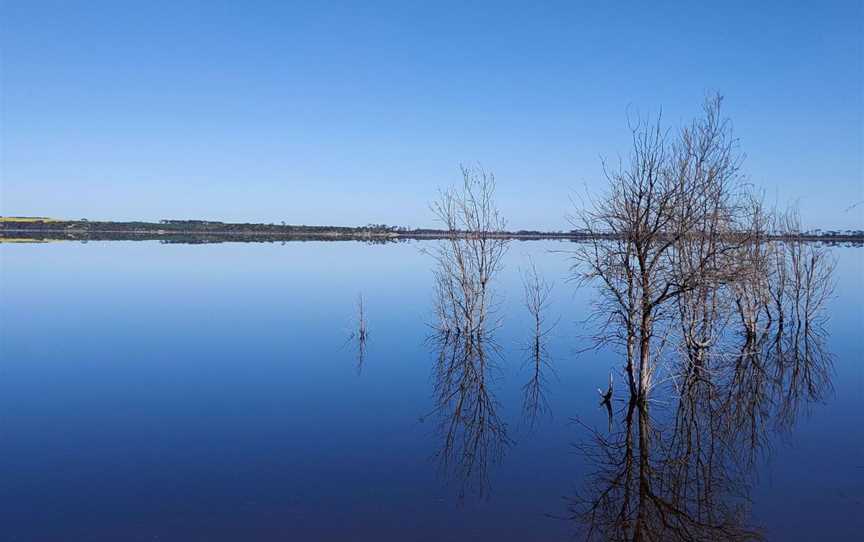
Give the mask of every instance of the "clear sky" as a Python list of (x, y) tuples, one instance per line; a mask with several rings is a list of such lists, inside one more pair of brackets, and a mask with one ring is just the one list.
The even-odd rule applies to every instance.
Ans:
[(864, 228), (864, 204), (845, 210), (864, 198), (864, 117), (862, 101), (862, 2), (516, 2), (363, 2), (75, 1), (1, 0), (2, 87), (0, 129), (0, 214), (100, 219), (201, 218), (219, 220), (351, 225), (378, 222), (414, 226), (435, 225), (427, 204), (439, 187), (459, 180), (459, 162), (479, 162), (498, 176), (500, 205), (512, 228), (564, 229), (572, 192), (602, 187), (599, 158), (627, 152), (626, 112), (658, 112), (675, 127), (696, 113), (706, 92), (721, 91), (746, 155), (745, 170), (772, 202), (798, 202), (808, 227)]

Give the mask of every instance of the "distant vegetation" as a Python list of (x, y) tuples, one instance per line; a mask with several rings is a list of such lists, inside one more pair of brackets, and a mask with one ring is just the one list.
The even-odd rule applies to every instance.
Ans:
[[(233, 223), (199, 220), (162, 220), (158, 222), (130, 221), (126, 222), (94, 221), (86, 219), (66, 220), (42, 217), (0, 217), (0, 241), (6, 241), (10, 238), (40, 240), (156, 240), (168, 242), (202, 243), (232, 241), (255, 241), (264, 242), (296, 240), (357, 240), (377, 242), (418, 239), (438, 239), (470, 234), (464, 229), (411, 228), (384, 224), (371, 224), (356, 227), (295, 225), (283, 223)], [(613, 238), (615, 234), (608, 232), (573, 229), (566, 231), (512, 230), (501, 229), (490, 233), (496, 237), (523, 240), (557, 239), (562, 240), (579, 240), (597, 238)], [(834, 242), (864, 243), (864, 230), (815, 230), (803, 232), (773, 232), (775, 237)]]
[[(432, 239), (452, 236), (453, 232), (441, 229), (413, 228), (383, 224), (371, 224), (356, 227), (295, 225), (283, 223), (229, 223), (217, 221), (193, 220), (162, 220), (158, 222), (131, 221), (127, 222), (93, 221), (85, 219), (65, 220), (6, 217), (0, 223), (0, 239), (10, 235), (49, 239), (126, 240), (146, 240), (151, 239), (186, 242), (310, 240), (348, 240), (387, 241), (403, 239)], [(575, 232), (502, 231), (493, 234), (500, 237), (527, 239), (554, 238), (568, 238), (579, 234)]]

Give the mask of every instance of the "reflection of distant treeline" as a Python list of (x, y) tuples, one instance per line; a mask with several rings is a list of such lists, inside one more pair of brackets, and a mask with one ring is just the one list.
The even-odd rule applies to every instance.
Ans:
[[(379, 242), (419, 239), (439, 239), (470, 235), (465, 232), (426, 228), (411, 228), (378, 224), (355, 227), (251, 223), (232, 223), (196, 220), (163, 220), (159, 222), (122, 222), (77, 220), (69, 221), (26, 219), (0, 221), (0, 238), (13, 237), (17, 239), (50, 240), (65, 239), (82, 240), (160, 240), (171, 243), (206, 243), (232, 241), (245, 242), (261, 242), (307, 240), (356, 240)], [(574, 230), (565, 231), (516, 230), (492, 232), (486, 235), (517, 240), (540, 240), (547, 239), (576, 241), (606, 237), (613, 239), (615, 235)], [(834, 245), (864, 246), (864, 231), (847, 231), (809, 232), (794, 235), (780, 234), (771, 237), (780, 240), (818, 241)]]

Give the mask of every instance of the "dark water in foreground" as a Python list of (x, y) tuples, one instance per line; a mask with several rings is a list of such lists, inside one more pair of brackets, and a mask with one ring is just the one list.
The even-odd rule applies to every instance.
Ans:
[[(490, 398), (477, 425), (467, 427), (477, 447), (447, 450), (446, 412), (436, 408), (436, 386), (432, 263), (421, 243), (372, 246), (356, 243), (164, 245), (152, 241), (2, 245), (0, 255), (0, 540), (41, 541), (114, 540), (566, 540), (584, 533), (584, 517), (573, 517), (580, 498), (595, 499), (625, 467), (621, 427), (661, 420), (677, 407), (659, 394), (649, 416), (628, 411), (622, 386), (616, 387), (612, 427), (595, 389), (606, 386), (610, 367), (621, 367), (621, 356), (610, 348), (582, 352), (593, 292), (568, 281), (567, 243), (513, 242), (494, 286), (501, 323), (495, 334), (499, 360), (486, 383)], [(728, 531), (758, 529), (770, 540), (853, 540), (864, 528), (864, 378), (864, 249), (835, 248), (837, 289), (830, 303), (820, 359), (806, 370), (816, 372), (770, 393), (775, 409), (760, 407), (759, 390), (748, 396), (753, 416), (738, 418), (746, 437), (724, 440), (715, 455), (734, 459), (689, 465), (712, 473), (703, 477), (658, 475), (651, 491), (662, 495), (687, 493), (691, 509), (710, 516), (711, 506), (735, 511)], [(524, 346), (532, 335), (519, 272), (530, 253), (543, 276), (556, 283), (548, 318), (557, 322), (546, 345), (552, 367), (543, 389), (549, 408), (532, 422), (523, 409), (531, 369)], [(368, 336), (360, 365), (356, 299), (363, 294)], [(651, 446), (652, 461), (674, 449), (674, 434)]]

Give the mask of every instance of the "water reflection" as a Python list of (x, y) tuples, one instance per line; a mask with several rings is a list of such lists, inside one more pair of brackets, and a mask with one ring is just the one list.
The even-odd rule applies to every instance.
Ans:
[(351, 332), (347, 339), (345, 344), (352, 344), (355, 351), (356, 363), (356, 370), (358, 375), (362, 374), (363, 367), (366, 356), (366, 348), (368, 336), (365, 303), (362, 293), (358, 295), (356, 309), (356, 320), (352, 326)]
[(579, 448), (596, 468), (582, 491), (570, 500), (571, 518), (577, 521), (588, 539), (607, 540), (750, 540), (759, 538), (759, 532), (746, 524), (746, 496), (734, 469), (725, 452), (720, 433), (710, 423), (674, 423), (672, 431), (666, 432), (658, 428), (650, 415), (648, 402), (630, 401), (624, 411), (619, 430), (608, 435), (594, 433), (593, 439)]
[(532, 258), (527, 268), (522, 274), (524, 297), (524, 304), (531, 317), (531, 338), (524, 348), (530, 372), (529, 380), (523, 385), (523, 415), (530, 427), (534, 428), (540, 416), (552, 414), (546, 394), (547, 384), (550, 374), (555, 374), (551, 356), (547, 347), (548, 336), (559, 322), (548, 323), (547, 314), (554, 286), (540, 275)]
[[(4, 459), (0, 466), (5, 485), (2, 540), (120, 539), (144, 517), (152, 527), (147, 536), (181, 540), (267, 538), (329, 539), (413, 539), (568, 540), (576, 529), (590, 529), (584, 506), (600, 499), (615, 471), (631, 478), (628, 495), (619, 484), (603, 502), (630, 506), (624, 518), (638, 518), (640, 414), (647, 439), (646, 483), (650, 489), (700, 521), (726, 530), (691, 527), (685, 518), (662, 532), (661, 508), (646, 511), (642, 538), (675, 538), (670, 529), (691, 529), (678, 537), (732, 538), (730, 531), (763, 534), (770, 539), (854, 539), (860, 523), (861, 475), (856, 454), (863, 434), (854, 421), (863, 400), (856, 383), (859, 336), (861, 250), (833, 250), (840, 257), (838, 295), (827, 311), (814, 311), (820, 297), (802, 285), (818, 273), (779, 271), (757, 297), (740, 299), (755, 324), (748, 335), (734, 295), (720, 295), (711, 333), (695, 334), (690, 355), (677, 330), (669, 332), (663, 377), (676, 376), (657, 388), (642, 412), (636, 406), (628, 424), (629, 392), (620, 356), (607, 347), (578, 357), (589, 332), (577, 327), (592, 306), (564, 280), (568, 263), (558, 250), (570, 244), (512, 245), (504, 268), (488, 282), (483, 332), (475, 333), (459, 305), (461, 281), (441, 280), (440, 318), (433, 313), (434, 275), (417, 271), (438, 265), (416, 251), (438, 241), (379, 249), (347, 244), (291, 245), (289, 253), (276, 247), (228, 245), (211, 250), (170, 250), (155, 244), (64, 244), (48, 247), (7, 247), (2, 325)], [(536, 427), (528, 433), (523, 391), (535, 362), (530, 345), (535, 326), (526, 310), (518, 270), (525, 250), (536, 258), (538, 271), (556, 282), (547, 322), (563, 317), (546, 342), (557, 375), (543, 371), (551, 419), (539, 414)], [(360, 325), (358, 295), (362, 291), (367, 334), (361, 378), (356, 376), (359, 332), (333, 359), (321, 356), (329, 341), (337, 349)], [(613, 365), (615, 394), (607, 412), (594, 388), (606, 390)], [(610, 538), (634, 535), (598, 511)], [(355, 261), (356, 272), (346, 281), (330, 261)], [(598, 431), (607, 446), (569, 421), (576, 414)], [(564, 520), (574, 488), (579, 488), (573, 521)], [(447, 480), (437, 477), (434, 456), (446, 460)], [(96, 478), (103, 481), (82, 501), (80, 489)], [(592, 468), (571, 446), (575, 443), (597, 460)], [(80, 288), (68, 289), (69, 275), (79, 277)], [(479, 480), (488, 499), (476, 502)], [(101, 511), (115, 520), (92, 523)], [(176, 292), (188, 292), (187, 302), (177, 304)], [(177, 494), (176, 479), (191, 481)], [(241, 269), (230, 264), (240, 259), (250, 263)], [(153, 339), (138, 349), (142, 333)], [(814, 260), (803, 251), (794, 260)], [(818, 317), (830, 312), (830, 327)], [(415, 418), (434, 411), (424, 424)], [(598, 525), (591, 538), (604, 538)]]
[(507, 426), (499, 414), (499, 405), (492, 389), (495, 360), (501, 353), (487, 330), (471, 327), (464, 319), (438, 329), (429, 339), (437, 356), (433, 375), (435, 408), (433, 413), (437, 420), (436, 428), (439, 439), (439, 448), (436, 455), (445, 471), (456, 476), (461, 486), (460, 495), (471, 489), (483, 496), (487, 492), (489, 466), (499, 462), (510, 443)]
[[(669, 380), (655, 400), (643, 401), (635, 397), (625, 400), (617, 429), (604, 434), (590, 428), (590, 437), (577, 447), (595, 467), (588, 480), (570, 501), (570, 516), (589, 540), (749, 540), (762, 538), (758, 527), (750, 524), (747, 497), (755, 460), (767, 451), (771, 433), (790, 429), (803, 409), (831, 393), (832, 358), (825, 347), (824, 306), (832, 291), (833, 262), (822, 247), (790, 242), (750, 256), (766, 266), (757, 277), (748, 277), (746, 287), (695, 290), (679, 299), (678, 346), (670, 361)], [(670, 333), (669, 342), (677, 339)]]
[(754, 540), (763, 538), (760, 529), (748, 520), (748, 492), (754, 458), (766, 447), (770, 430), (789, 428), (804, 402), (824, 396), (831, 380), (790, 377), (810, 372), (825, 376), (829, 374), (824, 350), (806, 348), (794, 351), (791, 358), (773, 354), (779, 351), (769, 345), (797, 340), (792, 336), (772, 335), (764, 346), (766, 350), (754, 349), (748, 340), (742, 344), (742, 355), (732, 361), (726, 382), (701, 377), (688, 380), (671, 411), (647, 402), (627, 401), (618, 430), (605, 435), (592, 429), (592, 438), (578, 448), (595, 467), (582, 491), (570, 500), (570, 515), (588, 540)]
[[(763, 245), (755, 242), (742, 248), (750, 273), (733, 282), (703, 283), (682, 293), (668, 315), (656, 355), (664, 364), (651, 398), (633, 396), (626, 386), (621, 397), (613, 397), (613, 372), (609, 377), (609, 388), (599, 394), (609, 422), (606, 431), (590, 430), (589, 437), (577, 447), (595, 467), (577, 495), (570, 498), (569, 515), (591, 539), (626, 540), (750, 540), (762, 537), (759, 527), (750, 523), (748, 493), (756, 459), (767, 456), (771, 433), (789, 429), (806, 406), (827, 397), (831, 390), (831, 357), (825, 347), (824, 306), (832, 291), (833, 261), (823, 247), (801, 243)], [(428, 343), (434, 355), (433, 390), (437, 458), (443, 471), (458, 480), (460, 498), (470, 492), (488, 496), (491, 467), (500, 462), (513, 442), (495, 392), (497, 368), (504, 358), (495, 336), (502, 322), (492, 285), (506, 244), (478, 236), (460, 235), (441, 242), (434, 253), (434, 322)], [(545, 339), (556, 324), (548, 325), (546, 313), (553, 289), (532, 265), (523, 275), (524, 303), (531, 316), (531, 337), (522, 354), (531, 373), (522, 388), (522, 413), (530, 428), (551, 411), (544, 385), (554, 372)]]

